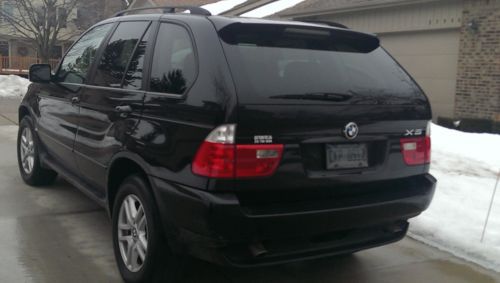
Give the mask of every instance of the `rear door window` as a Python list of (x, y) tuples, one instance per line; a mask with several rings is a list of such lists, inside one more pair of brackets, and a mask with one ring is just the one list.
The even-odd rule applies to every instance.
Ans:
[(194, 81), (196, 74), (196, 65), (194, 48), (189, 34), (186, 29), (179, 25), (167, 23), (161, 23), (155, 47), (150, 80), (150, 91), (174, 94), (183, 94)]
[(420, 89), (400, 66), (379, 46), (379, 41), (375, 36), (338, 29), (317, 27), (257, 24), (232, 24), (222, 29), (219, 33), (237, 86), (239, 99), (243, 103), (316, 103), (320, 101), (340, 103), (394, 103), (398, 104), (411, 102), (413, 98), (423, 98)]
[(133, 74), (127, 78), (127, 88), (140, 88), (140, 82), (132, 77), (140, 76), (134, 72), (143, 67), (137, 65), (141, 61), (145, 51), (145, 43), (141, 40), (150, 23), (145, 21), (136, 21), (132, 22), (124, 22), (120, 23), (108, 43), (101, 57), (94, 80), (94, 84), (101, 86), (112, 87), (117, 88), (121, 87), (127, 68), (131, 64)]

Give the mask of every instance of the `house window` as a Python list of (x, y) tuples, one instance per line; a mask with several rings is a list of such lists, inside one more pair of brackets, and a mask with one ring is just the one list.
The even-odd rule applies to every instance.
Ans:
[(57, 17), (58, 23), (60, 27), (65, 28), (67, 27), (67, 12), (65, 8), (60, 7), (58, 8), (57, 9)]
[(0, 7), (2, 9), (2, 13), (0, 15), (0, 22), (6, 22), (8, 18), (13, 16), (14, 6), (14, 5), (12, 2), (8, 1), (4, 1), (0, 3), (1, 4)]
[(10, 63), (9, 54), (9, 43), (6, 41), (0, 41), (0, 69), (7, 68), (9, 68)]
[(54, 46), (51, 48), (50, 57), (52, 59), (60, 59), (62, 56), (62, 46)]
[(5, 57), (9, 56), (9, 43), (6, 41), (0, 41), (0, 56), (5, 56)]

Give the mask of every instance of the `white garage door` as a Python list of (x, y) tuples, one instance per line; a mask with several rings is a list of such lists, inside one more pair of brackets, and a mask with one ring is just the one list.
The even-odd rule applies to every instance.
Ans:
[(406, 32), (387, 34), (379, 34), (382, 44), (416, 80), (426, 93), (430, 100), (433, 110), (433, 115), (435, 119), (439, 116), (453, 116), (454, 108), (457, 68), (459, 45), (459, 31), (455, 29), (451, 30), (440, 30), (416, 32)]

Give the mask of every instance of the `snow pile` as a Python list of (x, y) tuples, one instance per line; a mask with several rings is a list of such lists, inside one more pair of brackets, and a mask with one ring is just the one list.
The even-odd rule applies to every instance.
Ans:
[(28, 87), (30, 83), (29, 80), (23, 78), (18, 76), (12, 75), (0, 75), (0, 97), (21, 97), (25, 95), (27, 91)]
[(500, 271), (500, 187), (497, 191), (484, 240), (481, 244), (481, 237), (488, 209), (495, 186), (497, 175), (500, 170), (500, 135), (465, 133), (433, 125), (431, 130), (432, 140), (432, 157), (431, 172), (438, 180), (435, 196), (430, 208), (418, 217), (411, 220), (410, 236), (422, 241), (489, 268)]
[(305, 0), (279, 0), (266, 5), (265, 5), (254, 10), (248, 12), (241, 15), (243, 17), (249, 17), (260, 18), (272, 15), (284, 10), (292, 7), (304, 1)]
[(205, 9), (206, 9), (211, 12), (212, 15), (217, 15), (229, 10), (247, 1), (248, 0), (222, 0), (214, 3), (208, 4), (201, 6)]

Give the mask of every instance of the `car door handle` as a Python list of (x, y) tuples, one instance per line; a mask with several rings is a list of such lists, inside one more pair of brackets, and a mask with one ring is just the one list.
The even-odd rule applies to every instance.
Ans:
[(71, 103), (72, 105), (77, 104), (81, 101), (80, 100), (79, 97), (76, 96), (71, 98)]
[(128, 105), (124, 105), (122, 106), (116, 106), (115, 109), (116, 112), (124, 114), (128, 114), (132, 112), (132, 107)]
[(121, 113), (131, 113), (132, 111), (132, 107), (128, 105), (124, 105), (122, 106), (117, 106), (115, 107), (115, 111)]

